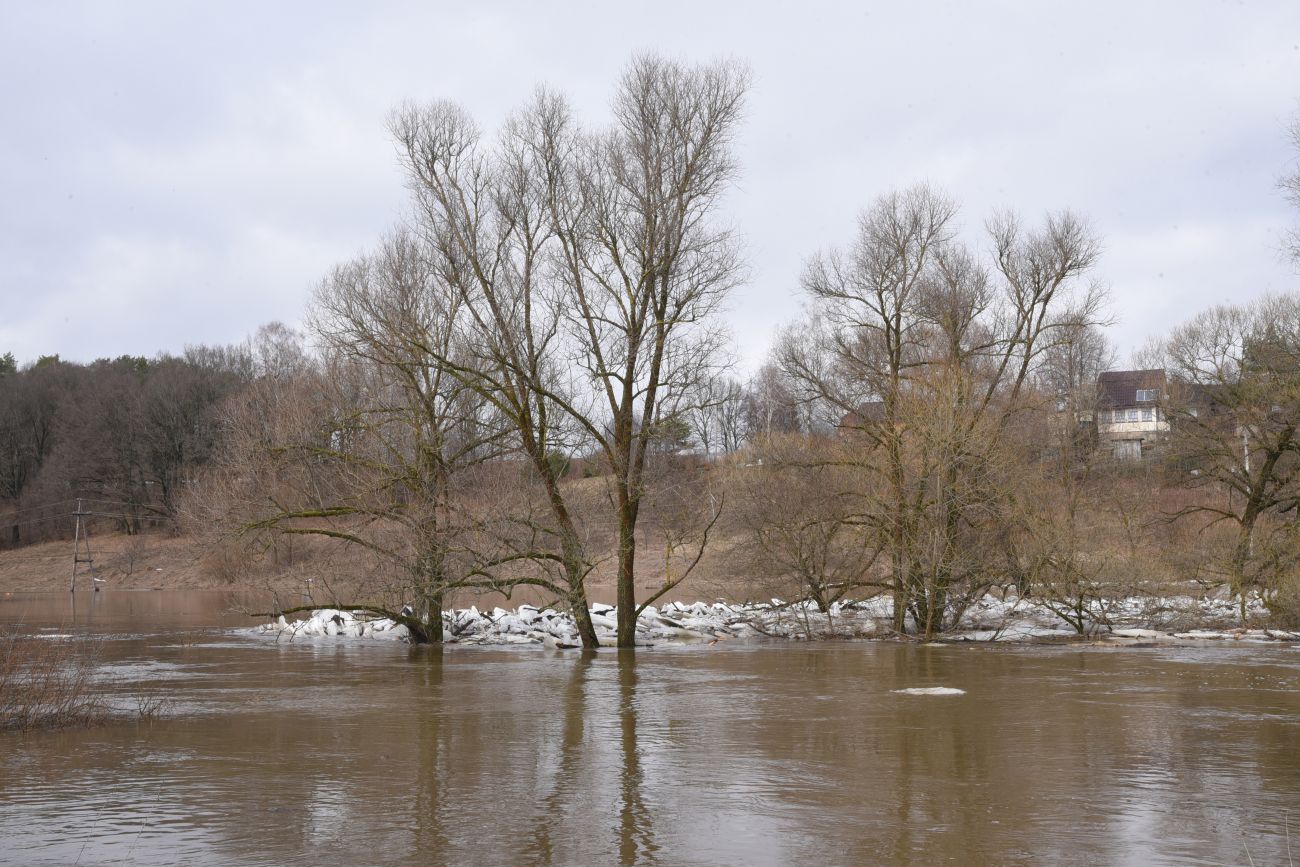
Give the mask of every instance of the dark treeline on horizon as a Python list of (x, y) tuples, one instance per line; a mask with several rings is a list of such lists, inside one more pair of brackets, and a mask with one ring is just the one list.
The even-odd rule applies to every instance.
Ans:
[(0, 545), (22, 544), (64, 536), (72, 529), (68, 517), (79, 497), (110, 525), (126, 532), (175, 521), (181, 489), (213, 456), (219, 434), (218, 410), (222, 400), (253, 375), (249, 354), (239, 348), (218, 349), (194, 348), (179, 356), (123, 356), (83, 364), (64, 361), (52, 354), (20, 368), (8, 354), (0, 365), (0, 508), (8, 512)]

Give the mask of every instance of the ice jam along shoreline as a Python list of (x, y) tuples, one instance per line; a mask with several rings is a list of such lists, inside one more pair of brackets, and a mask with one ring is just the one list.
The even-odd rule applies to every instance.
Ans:
[[(1083, 637), (1043, 604), (1009, 595), (1001, 599), (989, 594), (965, 611), (962, 628), (945, 634), (939, 640), (1025, 642), (1089, 638), (1107, 643), (1127, 644), (1153, 642), (1182, 643), (1300, 641), (1300, 631), (1234, 628), (1230, 625), (1238, 610), (1236, 600), (1184, 596), (1131, 598), (1104, 602), (1108, 624), (1095, 626)], [(717, 603), (673, 603), (647, 607), (638, 620), (636, 643), (641, 646), (668, 643), (707, 643), (738, 639), (882, 638), (892, 636), (892, 600), (879, 596), (869, 600), (837, 602), (823, 613), (811, 602)], [(580, 640), (571, 614), (553, 609), (523, 605), (511, 610), (499, 608), (481, 611), (475, 607), (444, 611), (444, 641), (451, 645), (533, 645), (557, 649), (577, 647)], [(391, 620), (337, 608), (320, 608), (304, 621), (279, 618), (251, 629), (256, 634), (274, 636), (278, 639), (317, 638), (409, 640), (407, 629)], [(615, 608), (596, 604), (590, 614), (602, 645), (614, 646), (617, 635)], [(1266, 612), (1259, 598), (1248, 598), (1248, 613), (1257, 618)]]

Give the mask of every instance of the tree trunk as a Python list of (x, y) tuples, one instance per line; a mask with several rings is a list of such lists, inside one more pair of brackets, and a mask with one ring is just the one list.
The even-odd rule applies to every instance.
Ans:
[(418, 584), (417, 596), (414, 600), (417, 618), (425, 624), (425, 641), (429, 643), (442, 643), (444, 634), (442, 617), (445, 587), (447, 586), (444, 553), (435, 543), (426, 542), (426, 546), (417, 575)]
[(894, 577), (892, 589), (893, 605), (893, 630), (899, 634), (905, 634), (907, 606), (908, 600), (906, 586), (906, 579), (907, 558), (897, 550), (898, 544), (897, 538), (894, 542), (896, 549), (893, 555), (894, 565), (893, 569)]
[(617, 647), (622, 648), (631, 648), (635, 646), (636, 623), (636, 609), (634, 579), (635, 537), (635, 518), (627, 508), (620, 510), (617, 586)]
[(444, 638), (443, 619), (443, 594), (440, 590), (426, 594), (424, 609), (424, 620), (427, 625), (426, 632), (426, 639), (428, 643), (442, 644)]
[(1240, 624), (1244, 628), (1247, 624), (1247, 585), (1246, 571), (1251, 552), (1255, 519), (1253, 511), (1248, 507), (1247, 513), (1240, 524), (1238, 538), (1234, 551), (1229, 579), (1232, 591), (1238, 595)]
[(582, 646), (584, 650), (593, 650), (599, 647), (599, 640), (596, 634), (591, 618), (583, 581), (579, 579), (573, 583), (569, 601)]

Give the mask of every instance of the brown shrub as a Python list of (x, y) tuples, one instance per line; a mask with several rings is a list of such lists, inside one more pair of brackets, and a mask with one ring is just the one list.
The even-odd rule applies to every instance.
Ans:
[(0, 730), (24, 731), (92, 725), (104, 722), (108, 716), (108, 706), (92, 688), (92, 674), (98, 655), (99, 644), (84, 639), (44, 638), (7, 634), (0, 637)]

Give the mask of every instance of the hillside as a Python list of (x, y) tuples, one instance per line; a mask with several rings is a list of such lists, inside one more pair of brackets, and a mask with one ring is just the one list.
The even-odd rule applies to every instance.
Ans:
[[(97, 575), (103, 578), (102, 590), (268, 589), (283, 592), (300, 592), (308, 579), (328, 583), (342, 593), (362, 584), (369, 566), (353, 552), (342, 551), (318, 540), (300, 540), (287, 552), (269, 552), (258, 565), (235, 574), (224, 566), (220, 551), (214, 551), (190, 536), (158, 532), (133, 535), (100, 533), (91, 539)], [(73, 547), (71, 540), (56, 540), (0, 552), (0, 592), (67, 591), (71, 574)], [(741, 599), (758, 588), (745, 587), (734, 575), (733, 545), (723, 542), (712, 545), (693, 577), (664, 597), (662, 601), (708, 599), (722, 596)], [(662, 583), (662, 549), (643, 544), (638, 559), (638, 591), (642, 598)], [(614, 603), (612, 550), (588, 583), (592, 602)], [(461, 594), (456, 597), (457, 604), (495, 604), (503, 600), (502, 594)], [(533, 600), (538, 594), (525, 589), (513, 593), (512, 604)], [(83, 566), (78, 577), (78, 589), (89, 589), (90, 583)]]

